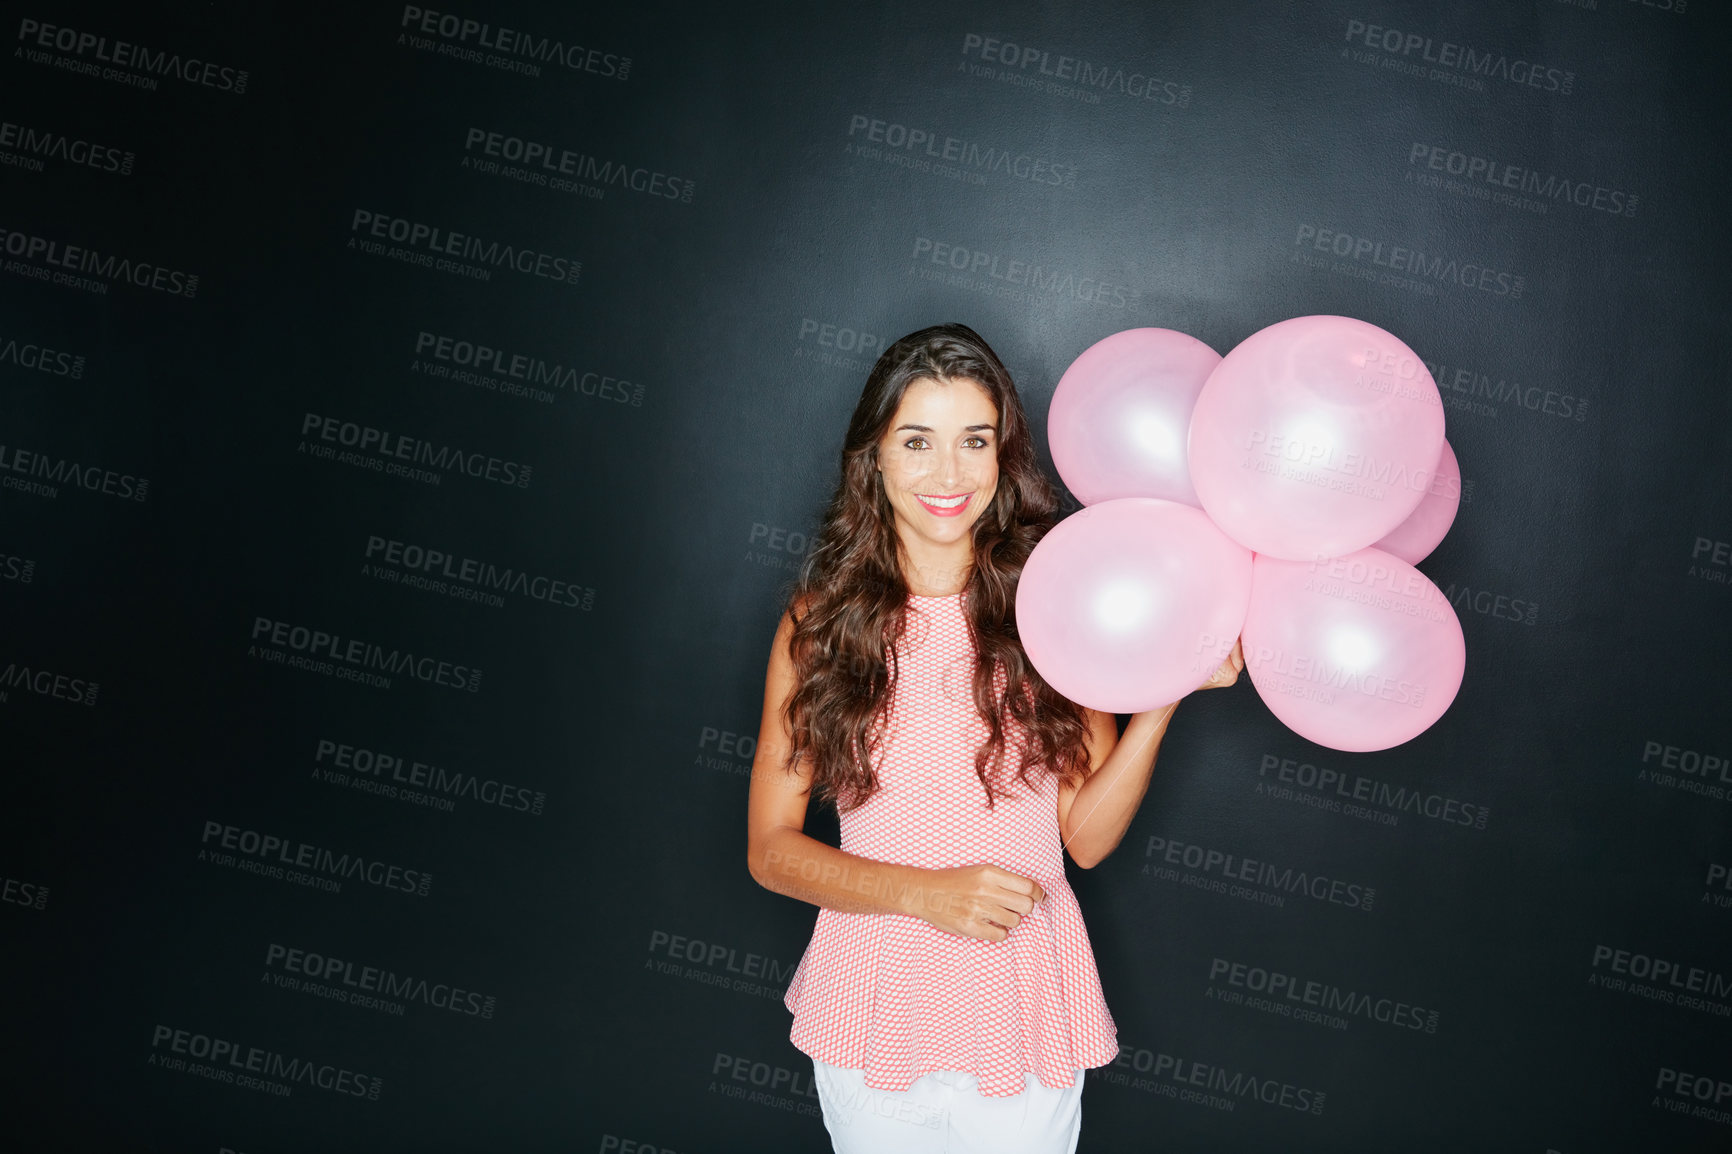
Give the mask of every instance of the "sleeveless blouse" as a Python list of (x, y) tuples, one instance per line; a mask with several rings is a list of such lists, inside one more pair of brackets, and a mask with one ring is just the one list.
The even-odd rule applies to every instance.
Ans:
[(1119, 1056), (1116, 1025), (1107, 1008), (1082, 914), (1065, 876), (1057, 814), (1058, 779), (1031, 766), (1034, 791), (1014, 777), (1015, 756), (1027, 740), (1023, 727), (1007, 717), (1004, 786), (995, 778), (992, 811), (974, 767), (974, 754), (990, 733), (973, 702), (972, 679), (977, 656), (964, 614), (964, 593), (941, 597), (910, 596), (888, 718), (872, 757), (880, 788), (863, 806), (840, 816), (840, 849), (870, 859), (936, 869), (988, 862), (1037, 881), (1045, 895), (1001, 943), (951, 934), (911, 915), (848, 913), (820, 907), (812, 937), (785, 992), (784, 1004), (794, 1015), (789, 1041), (809, 1057), (864, 1072), (865, 1086), (903, 1091), (924, 1073), (950, 1069), (977, 1075), (980, 1094), (1000, 1098), (1022, 1092), (1029, 1071), (1049, 1088), (1070, 1087), (1078, 1070), (1104, 1065)]

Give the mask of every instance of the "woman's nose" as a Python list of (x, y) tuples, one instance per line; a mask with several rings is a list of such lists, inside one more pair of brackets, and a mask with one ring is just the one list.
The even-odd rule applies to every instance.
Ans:
[(937, 468), (934, 474), (935, 478), (946, 485), (959, 481), (965, 472), (961, 454), (955, 450), (941, 450)]

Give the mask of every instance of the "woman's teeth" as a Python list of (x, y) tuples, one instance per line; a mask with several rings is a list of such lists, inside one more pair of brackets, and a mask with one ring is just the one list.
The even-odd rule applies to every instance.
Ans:
[(931, 505), (942, 508), (953, 508), (959, 506), (967, 499), (967, 494), (960, 496), (945, 498), (921, 495), (917, 495), (920, 500)]

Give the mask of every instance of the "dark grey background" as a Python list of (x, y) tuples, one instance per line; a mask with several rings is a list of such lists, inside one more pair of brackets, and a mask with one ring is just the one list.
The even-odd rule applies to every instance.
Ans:
[[(770, 636), (798, 551), (832, 485), (841, 433), (874, 354), (823, 346), (821, 324), (890, 338), (942, 319), (970, 323), (1003, 354), (1039, 429), (1058, 375), (1091, 342), (1135, 325), (1181, 329), (1224, 351), (1271, 322), (1335, 312), (1387, 327), (1435, 367), (1469, 493), (1448, 539), (1421, 567), (1458, 605), (1470, 654), (1461, 695), (1434, 729), (1394, 751), (1352, 755), (1316, 748), (1277, 724), (1247, 683), (1180, 707), (1140, 814), (1112, 859), (1073, 875), (1126, 1057), (1089, 1075), (1081, 1151), (1713, 1150), (1732, 1139), (1726, 1123), (1663, 1109), (1662, 1069), (1732, 1083), (1725, 1016), (1598, 986), (1600, 946), (1732, 974), (1728, 826), (1732, 802), (1658, 783), (1652, 743), (1724, 759), (1732, 750), (1727, 714), (1729, 482), (1725, 13), (1710, 3), (1519, 4), (564, 5), (475, 3), (447, 11), (631, 58), (626, 79), (549, 67), (533, 78), (400, 45), (400, 6), (35, 4), (22, 16), (247, 69), (244, 95), (163, 78), (153, 93), (50, 66), (11, 50), (0, 68), (0, 120), (133, 152), (128, 176), (51, 159), (0, 165), (0, 227), (198, 273), (192, 300), (115, 282), (104, 295), (0, 274), (0, 444), (149, 478), (143, 503), (65, 487), (53, 498), (0, 489), (1, 664), (100, 682), (94, 706), (6, 687), (0, 873), (45, 902), (0, 904), (8, 1128), (42, 1149), (664, 1151), (828, 1150), (780, 992), (806, 944), (816, 910), (753, 885), (743, 862), (747, 772)], [(534, 465), (522, 490), (455, 475), (432, 487), (297, 454), (304, 413), (326, 413)], [(356, 208), (582, 259), (576, 287), (504, 271), (483, 284), (348, 249)], [(335, 895), (198, 861), (204, 823), (214, 820), (431, 872), (425, 899), (349, 882)], [(382, 691), (248, 657), (260, 615), (482, 668), (475, 695), (403, 678)], [(312, 779), (320, 738), (383, 750), (546, 793), (539, 816), (461, 799), (446, 813)], [(461, 168), (470, 127), (518, 135), (694, 181), (689, 205), (613, 188), (590, 200)], [(1290, 895), (1278, 909), (1142, 875), (1150, 836), (1201, 845), (1376, 888), (1371, 913)], [(495, 609), (360, 576), (374, 534), (594, 588), (590, 611), (514, 596)], [(494, 995), (491, 1020), (413, 1004), (397, 1017), (262, 982), (274, 942)], [(148, 1065), (161, 1024), (378, 1076), (376, 1102), (299, 1085), (284, 1098)], [(464, 338), (633, 382), (638, 404), (563, 391), (547, 405), (409, 371), (418, 331)], [(1216, 957), (1438, 1011), (1435, 1034), (1355, 1017), (1336, 1030), (1206, 998)], [(1390, 826), (1258, 792), (1265, 757), (1301, 761), (1489, 809), (1483, 831), (1404, 812)], [(857, 115), (1075, 167), (1074, 186), (952, 179), (851, 154)], [(919, 237), (1124, 286), (1126, 308), (1049, 293), (1010, 299), (916, 276)], [(1104, 91), (1096, 103), (969, 73), (971, 33), (1162, 80), (1171, 103)], [(1544, 213), (1426, 184), (1422, 145), (1638, 197), (1633, 215), (1544, 199)], [(1521, 276), (1520, 298), (1411, 274), (1432, 293), (1354, 277), (1299, 240), (1310, 226)], [(1241, 1098), (1219, 1111), (1133, 1085), (1156, 1054), (1326, 1094), (1320, 1115)], [(1567, 95), (1491, 77), (1477, 90), (1396, 70), (1447, 43), (1572, 74)], [(82, 355), (77, 378), (25, 368), (4, 342)], [(1367, 48), (1357, 23), (1432, 41), (1405, 54)], [(672, 936), (706, 943), (701, 961), (669, 958)], [(715, 986), (751, 972), (766, 991)]]

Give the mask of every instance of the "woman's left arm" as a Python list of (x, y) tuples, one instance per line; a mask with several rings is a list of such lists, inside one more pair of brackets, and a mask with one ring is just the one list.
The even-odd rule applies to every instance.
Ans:
[[(1116, 849), (1146, 795), (1159, 747), (1178, 702), (1161, 707), (1132, 715), (1123, 734), (1118, 736), (1113, 715), (1088, 709), (1090, 728), (1087, 741), (1091, 761), (1089, 776), (1080, 786), (1060, 784), (1058, 815), (1062, 843), (1078, 866), (1091, 869)], [(1199, 689), (1220, 688), (1234, 684), (1245, 663), (1237, 641), (1229, 656)]]

